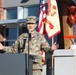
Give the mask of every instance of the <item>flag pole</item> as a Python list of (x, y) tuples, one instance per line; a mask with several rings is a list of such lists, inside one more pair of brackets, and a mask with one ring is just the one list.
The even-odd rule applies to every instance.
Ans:
[[(44, 24), (46, 20), (46, 7), (45, 7), (45, 0), (40, 0), (40, 6), (39, 6), (40, 10), (39, 10), (39, 24), (38, 24), (38, 32), (41, 33), (42, 35), (46, 35), (44, 34), (45, 31), (44, 31)], [(43, 49), (41, 49), (41, 54), (43, 59), (42, 59), (42, 64), (43, 66), (42, 66), (42, 75), (46, 75), (46, 65), (44, 63), (45, 63), (45, 51)], [(44, 65), (43, 64), (44, 64)]]
[(52, 46), (54, 43), (54, 37), (52, 37)]
[[(53, 52), (52, 54), (52, 75), (53, 75), (54, 65), (54, 61)], [(54, 43), (54, 37), (52, 37), (52, 46)]]

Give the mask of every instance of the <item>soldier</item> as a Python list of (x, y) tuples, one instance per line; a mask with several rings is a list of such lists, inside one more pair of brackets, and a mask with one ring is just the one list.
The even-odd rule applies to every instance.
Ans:
[[(29, 50), (29, 54), (34, 54), (39, 56), (40, 58), (37, 58), (33, 61), (37, 63), (33, 64), (33, 75), (41, 75), (42, 66), (41, 61), (42, 58), (41, 57), (41, 49), (44, 49), (46, 52), (56, 50), (58, 48), (58, 44), (57, 46), (55, 42), (50, 48), (50, 46), (46, 40), (44, 36), (37, 32), (35, 29), (37, 25), (36, 17), (34, 16), (30, 16), (26, 18), (27, 22), (26, 20), (26, 24), (28, 31), (32, 32), (31, 33), (31, 39), (30, 40), (28, 39), (29, 35), (29, 33), (25, 33), (21, 34), (12, 46), (3, 46), (0, 42), (0, 50), (3, 50), (7, 52), (5, 53), (14, 53), (18, 52), (18, 49), (20, 49), (20, 52), (23, 53), (28, 53), (28, 48)], [(23, 39), (25, 39), (26, 40), (24, 48), (24, 51), (22, 47), (23, 47), (24, 43)]]

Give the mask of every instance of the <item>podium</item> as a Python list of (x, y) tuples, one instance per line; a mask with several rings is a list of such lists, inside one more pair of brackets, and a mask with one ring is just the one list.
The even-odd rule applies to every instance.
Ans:
[[(26, 71), (27, 67), (26, 69), (27, 63), (27, 54), (0, 54), (0, 75), (26, 75)], [(32, 75), (32, 67), (33, 61), (30, 57), (29, 60), (29, 67), (30, 65), (29, 71), (29, 75)]]
[(60, 50), (55, 50), (53, 55), (54, 57), (54, 75), (76, 75), (76, 50), (74, 50), (66, 49), (68, 50), (64, 49), (66, 50), (62, 49)]

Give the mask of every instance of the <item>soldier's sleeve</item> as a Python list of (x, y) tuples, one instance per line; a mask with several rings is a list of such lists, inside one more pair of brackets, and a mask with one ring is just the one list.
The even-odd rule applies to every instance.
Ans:
[(46, 52), (50, 51), (51, 47), (48, 42), (45, 38), (46, 37), (42, 36), (42, 50), (43, 48)]
[(23, 39), (25, 36), (24, 35), (26, 34), (21, 34), (15, 42), (14, 42), (12, 46), (5, 46), (4, 52), (5, 50), (6, 52), (7, 53), (14, 53), (18, 52), (18, 51), (23, 45)]
[(18, 52), (18, 47), (19, 41), (17, 39), (14, 44), (11, 46), (5, 46), (4, 52), (5, 50), (6, 52), (4, 53), (14, 53)]

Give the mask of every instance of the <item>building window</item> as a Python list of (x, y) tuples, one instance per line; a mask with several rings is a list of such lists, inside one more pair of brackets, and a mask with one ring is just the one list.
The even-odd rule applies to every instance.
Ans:
[(11, 27), (13, 28), (9, 27), (5, 27), (5, 31), (4, 35), (5, 33), (6, 42), (4, 44), (8, 46), (10, 46), (14, 43), (18, 36), (19, 31), (18, 33), (18, 27)]
[(30, 6), (28, 7), (24, 7), (24, 18), (26, 18), (28, 16), (32, 16), (33, 15), (38, 17), (39, 13), (39, 6)]
[(6, 19), (17, 19), (17, 8), (8, 8), (10, 9), (6, 9)]
[[(10, 46), (11, 46), (17, 38), (18, 36), (18, 29), (17, 24), (13, 25), (15, 24), (11, 24), (7, 26), (5, 25), (4, 35), (7, 41), (3, 43), (5, 44), (3, 45)], [(6, 20), (15, 19), (17, 19), (17, 7), (15, 8), (7, 8), (6, 11)]]

